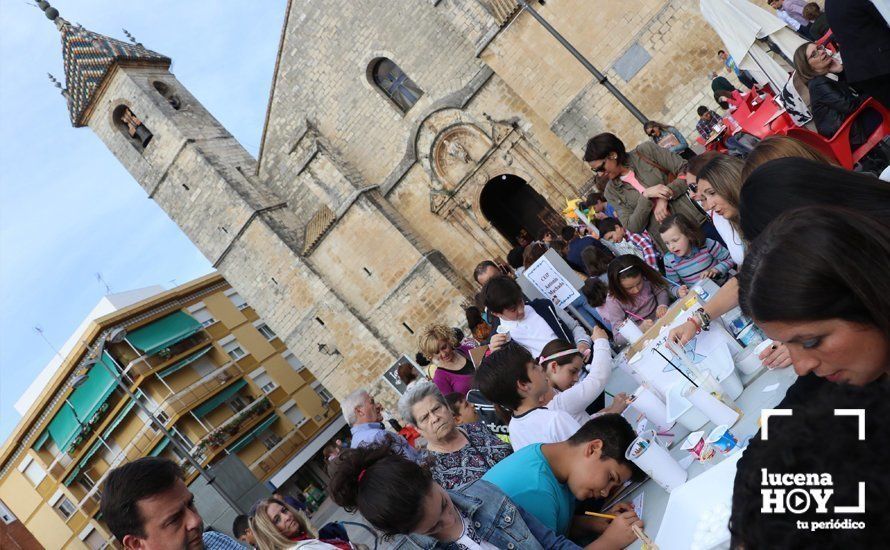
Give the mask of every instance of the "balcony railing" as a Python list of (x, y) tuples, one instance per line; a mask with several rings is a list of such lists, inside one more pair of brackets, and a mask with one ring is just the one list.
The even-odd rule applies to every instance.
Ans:
[(99, 491), (110, 471), (127, 460), (134, 460), (146, 455), (154, 444), (159, 432), (155, 431), (151, 423), (146, 423), (143, 426), (127, 446), (111, 460), (108, 468), (94, 485), (82, 499), (78, 502), (78, 507), (88, 515), (92, 515), (98, 509)]
[(164, 413), (171, 419), (178, 415), (187, 411), (193, 406), (215, 392), (233, 379), (244, 375), (237, 362), (232, 361), (208, 374), (186, 387), (165, 398), (159, 405), (158, 410)]
[(294, 452), (304, 445), (306, 438), (299, 432), (296, 427), (279, 442), (251, 464), (249, 468), (260, 481), (283, 462), (291, 457)]
[(143, 355), (129, 361), (126, 367), (125, 372), (134, 379), (144, 375), (149, 374), (172, 364), (176, 361), (185, 357), (186, 353), (199, 346), (209, 344), (211, 340), (210, 336), (204, 331), (200, 331), (153, 355)]
[(272, 408), (272, 404), (266, 396), (261, 396), (219, 426), (214, 429), (201, 439), (190, 452), (193, 456), (208, 455), (207, 451), (214, 451), (241, 433), (247, 424), (253, 424), (252, 420), (263, 415), (267, 411)]

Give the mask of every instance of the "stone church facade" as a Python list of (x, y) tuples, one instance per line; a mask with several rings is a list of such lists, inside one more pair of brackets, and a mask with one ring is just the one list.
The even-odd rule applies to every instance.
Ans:
[[(311, 370), (339, 399), (357, 387), (369, 387), (389, 404), (397, 396), (380, 377), (403, 353), (413, 357), (419, 332), (430, 323), (464, 324), (460, 304), (474, 291), (471, 270), (481, 259), (505, 256), (519, 226), (534, 232), (559, 222), (555, 211), (589, 184), (591, 174), (580, 158), (588, 136), (611, 130), (631, 147), (645, 138), (640, 123), (514, 0), (289, 0), (259, 157), (254, 159), (169, 71), (169, 59), (142, 46), (108, 38), (69, 23), (44, 1), (38, 3), (61, 31), (66, 76), (65, 89), (73, 124), (91, 128), (145, 190)], [(696, 105), (714, 103), (703, 96), (711, 70), (717, 69), (719, 41), (697, 12), (697, 3), (680, 0), (549, 0), (532, 6), (651, 119), (676, 125), (688, 135), (694, 126)]]

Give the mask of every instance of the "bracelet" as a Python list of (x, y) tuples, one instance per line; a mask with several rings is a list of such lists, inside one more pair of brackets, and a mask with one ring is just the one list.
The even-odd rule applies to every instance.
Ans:
[(696, 318), (696, 325), (698, 326), (699, 330), (708, 331), (710, 324), (711, 320), (710, 315), (705, 312), (703, 308), (698, 308), (689, 319)]
[(694, 315), (687, 318), (687, 322), (691, 323), (695, 327), (696, 333), (698, 335), (701, 331), (701, 327), (699, 323), (695, 318)]

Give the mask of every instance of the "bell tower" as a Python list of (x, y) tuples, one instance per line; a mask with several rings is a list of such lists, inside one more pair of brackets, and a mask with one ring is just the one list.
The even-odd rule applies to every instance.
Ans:
[[(290, 163), (279, 167), (294, 182), (285, 190), (257, 176), (257, 162), (169, 71), (171, 59), (134, 41), (117, 40), (69, 23), (45, 0), (37, 3), (61, 34), (65, 76), (64, 93), (74, 127), (90, 127), (147, 193), (264, 319), (319, 380), (339, 398), (358, 387), (367, 387), (384, 402), (395, 400), (381, 376), (404, 352), (416, 348), (415, 331), (434, 321), (443, 322), (442, 311), (460, 312), (459, 306), (469, 289), (444, 256), (414, 235), (409, 223), (388, 203), (377, 188), (362, 181), (322, 138), (315, 139), (310, 127), (296, 142)], [(315, 193), (311, 184), (330, 193)], [(377, 247), (372, 259), (364, 256)]]

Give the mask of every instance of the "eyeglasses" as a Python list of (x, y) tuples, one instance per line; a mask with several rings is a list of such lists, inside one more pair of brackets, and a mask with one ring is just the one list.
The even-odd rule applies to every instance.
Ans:
[(814, 59), (819, 55), (825, 52), (826, 50), (825, 46), (821, 45), (817, 45), (815, 49), (813, 51), (808, 57), (810, 59)]

